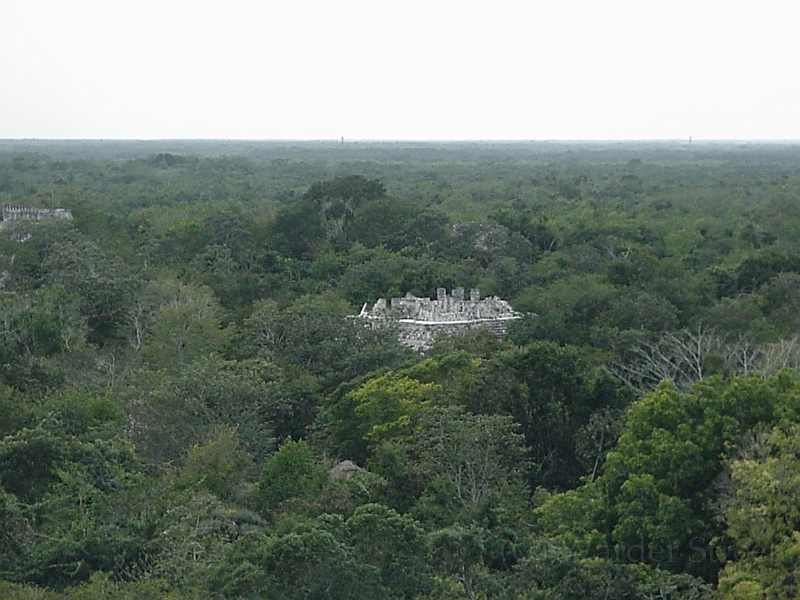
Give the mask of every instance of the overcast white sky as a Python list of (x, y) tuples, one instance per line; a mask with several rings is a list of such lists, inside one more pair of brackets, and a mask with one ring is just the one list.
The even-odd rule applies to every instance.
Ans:
[(350, 1), (124, 0), (86, 1), (0, 0), (0, 138), (178, 138), (454, 140), (469, 139), (688, 139), (800, 139), (800, 0), (639, 0), (635, 1), (505, 0)]

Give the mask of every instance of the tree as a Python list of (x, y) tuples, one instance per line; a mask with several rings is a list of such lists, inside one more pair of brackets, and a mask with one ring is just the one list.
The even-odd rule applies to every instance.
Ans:
[(103, 343), (119, 335), (118, 329), (124, 321), (124, 314), (137, 286), (138, 282), (118, 257), (104, 253), (98, 245), (89, 240), (76, 240), (53, 244), (49, 249), (48, 257), (42, 263), (43, 279), (47, 285), (60, 284), (81, 299), (81, 310), (88, 323), (91, 333), (90, 340), (96, 343)]
[(590, 423), (592, 416), (598, 411), (626, 407), (632, 398), (631, 392), (604, 370), (592, 366), (587, 354), (577, 347), (560, 346), (551, 342), (536, 342), (516, 349), (505, 351), (482, 364), (476, 375), (476, 388), (465, 404), (468, 409), (476, 413), (509, 415), (520, 425), (535, 470), (530, 474), (530, 484), (559, 488), (573, 487), (582, 475), (588, 475), (586, 463), (579, 457), (576, 444), (579, 432)]
[(695, 383), (704, 379), (708, 374), (712, 354), (720, 351), (723, 345), (723, 339), (713, 331), (701, 328), (695, 330), (685, 330), (674, 333), (667, 333), (654, 342), (644, 341), (638, 343), (628, 350), (624, 359), (614, 364), (612, 370), (622, 379), (640, 390), (652, 389), (662, 381), (670, 380), (681, 390), (688, 390)]
[(501, 494), (505, 488), (519, 483), (521, 474), (524, 470), (524, 449), (522, 436), (516, 432), (517, 427), (511, 417), (498, 415), (475, 415), (468, 413), (461, 407), (435, 407), (425, 415), (415, 437), (414, 445), (419, 453), (422, 470), (435, 478), (441, 479), (467, 514), (474, 514), (485, 504)]
[(270, 233), (270, 246), (276, 250), (284, 256), (300, 260), (310, 259), (321, 250), (326, 234), (318, 209), (313, 203), (301, 201), (287, 207), (281, 208), (276, 214)]
[(257, 498), (257, 502), (263, 514), (269, 514), (279, 509), (282, 503), (293, 498), (307, 496), (320, 491), (327, 478), (327, 473), (318, 463), (306, 441), (302, 440), (296, 441), (288, 440), (270, 457), (265, 461), (259, 476), (259, 484)]
[(130, 434), (142, 447), (141, 453), (156, 463), (183, 460), (190, 448), (207, 443), (217, 428), (232, 428), (246, 453), (259, 464), (273, 447), (273, 430), (271, 421), (286, 411), (287, 393), (282, 383), (282, 377), (269, 364), (258, 361), (226, 361), (216, 354), (200, 358), (185, 366), (179, 374), (160, 370), (140, 370), (132, 374), (124, 387), (118, 392), (132, 421)]
[(532, 537), (528, 543), (526, 556), (522, 557), (505, 586), (507, 590), (527, 589), (528, 598), (537, 599), (562, 598), (566, 600), (605, 600), (609, 598), (660, 598), (674, 600), (711, 600), (711, 586), (688, 575), (671, 573), (658, 568), (629, 565), (605, 558), (586, 557), (580, 553), (555, 544), (542, 537)]
[(490, 219), (522, 235), (541, 252), (550, 251), (556, 249), (556, 238), (544, 216), (535, 216), (530, 209), (515, 210), (503, 209), (489, 215)]
[(328, 246), (341, 249), (346, 241), (346, 231), (354, 220), (356, 211), (361, 205), (382, 198), (385, 194), (385, 188), (378, 180), (369, 180), (358, 174), (315, 183), (307, 191), (299, 202), (279, 210), (272, 227), (272, 247), (287, 256), (299, 259), (308, 259), (317, 255)]
[(355, 551), (354, 556), (361, 563), (377, 569), (382, 585), (390, 594), (391, 598), (417, 598), (431, 587), (428, 565), (430, 557), (430, 550), (426, 533), (420, 524), (408, 515), (403, 515), (392, 509), (379, 504), (367, 504), (358, 507), (354, 513), (345, 523), (348, 543)]
[(476, 588), (476, 571), (482, 572), (482, 561), (484, 550), (484, 531), (476, 526), (455, 525), (432, 532), (430, 538), (434, 553), (434, 559), (437, 569), (446, 576), (455, 578), (463, 587), (463, 592), (469, 600), (475, 600), (480, 597), (479, 592)]
[(303, 296), (281, 310), (273, 303), (261, 303), (245, 323), (243, 333), (256, 353), (269, 357), (297, 376), (315, 376), (323, 392), (332, 391), (339, 384), (384, 366), (391, 366), (409, 355), (408, 349), (401, 347), (393, 331), (367, 328), (357, 320), (350, 318), (352, 311), (347, 304), (330, 295)]
[(329, 433), (328, 443), (345, 457), (363, 464), (374, 450), (383, 443), (393, 439), (407, 437), (418, 427), (420, 418), (434, 405), (456, 403), (472, 387), (473, 373), (479, 362), (463, 352), (435, 356), (393, 371), (379, 371), (344, 384), (326, 398), (323, 417)]
[(201, 445), (196, 445), (189, 449), (179, 479), (180, 485), (189, 488), (204, 488), (224, 500), (232, 498), (238, 486), (244, 481), (248, 464), (247, 456), (240, 447), (235, 431), (232, 427), (223, 425), (215, 429), (207, 442)]
[(379, 180), (371, 180), (359, 175), (351, 175), (313, 184), (304, 195), (303, 200), (311, 203), (319, 210), (328, 238), (333, 241), (338, 240), (353, 220), (357, 208), (367, 202), (382, 198), (386, 192), (384, 185)]
[(29, 294), (9, 292), (0, 292), (0, 358), (3, 364), (2, 372), (9, 383), (24, 388), (29, 386), (36, 377), (36, 371), (43, 359), (81, 348), (86, 343), (86, 320), (80, 313), (80, 299), (59, 285), (38, 288)]
[(233, 333), (223, 322), (224, 312), (209, 288), (166, 279), (151, 282), (142, 292), (128, 315), (131, 328), (131, 343), (154, 368), (165, 368), (174, 372), (196, 358), (223, 350)]
[(800, 488), (800, 424), (793, 422), (774, 427), (771, 432), (756, 431), (749, 446), (742, 447), (741, 456), (731, 462), (730, 480), (723, 497), (723, 510), (727, 527), (725, 532), (733, 546), (720, 548), (722, 556), (727, 562), (720, 574), (719, 591), (721, 597), (743, 600), (754, 598), (774, 598), (787, 599), (796, 597), (800, 590), (800, 506), (797, 499)]
[(391, 596), (391, 591), (381, 587), (377, 569), (353, 560), (350, 550), (334, 533), (341, 525), (335, 519), (320, 520), (270, 535), (259, 533), (246, 534), (232, 545), (212, 574), (209, 583), (210, 590), (227, 598), (268, 598), (279, 600), (330, 598), (345, 600), (357, 600)]
[(354, 211), (352, 219), (346, 230), (347, 239), (353, 242), (358, 242), (369, 248), (383, 246), (393, 252), (397, 252), (408, 246), (413, 246), (418, 240), (423, 247), (436, 241), (436, 238), (429, 238), (424, 235), (426, 231), (419, 231), (417, 227), (421, 218), (422, 209), (412, 201), (400, 199), (380, 197), (360, 204)]
[[(721, 564), (709, 558), (713, 555), (713, 540), (723, 534), (714, 509), (716, 501), (713, 482), (721, 475), (726, 454), (735, 450), (745, 434), (755, 428), (772, 425), (781, 419), (797, 420), (800, 395), (800, 383), (795, 376), (785, 372), (769, 380), (757, 377), (737, 378), (728, 383), (716, 378), (696, 384), (690, 393), (681, 394), (672, 384), (665, 383), (630, 407), (625, 417), (624, 430), (616, 446), (607, 456), (599, 478), (563, 495), (555, 495), (538, 509), (545, 532), (556, 541), (580, 545), (595, 554), (615, 556), (632, 563), (658, 564), (673, 572), (687, 572), (713, 581)], [(562, 523), (575, 523), (566, 528)]]

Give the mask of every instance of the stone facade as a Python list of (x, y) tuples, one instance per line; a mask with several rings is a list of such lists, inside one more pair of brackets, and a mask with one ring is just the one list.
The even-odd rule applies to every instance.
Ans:
[(56, 209), (42, 209), (33, 207), (19, 206), (5, 206), (3, 210), (3, 223), (18, 221), (39, 221), (53, 219), (63, 219), (70, 220), (74, 218), (70, 210), (58, 208)]
[(486, 329), (499, 336), (504, 336), (508, 322), (523, 317), (512, 309), (508, 302), (495, 297), (481, 299), (479, 290), (472, 289), (467, 299), (464, 288), (455, 288), (450, 295), (445, 288), (437, 288), (437, 299), (421, 298), (408, 294), (402, 298), (392, 298), (389, 303), (383, 298), (379, 299), (370, 310), (365, 303), (359, 316), (371, 327), (380, 327), (392, 324), (398, 324), (401, 343), (419, 350), (424, 350), (431, 346), (437, 336), (443, 333), (452, 334), (462, 334), (475, 329)]

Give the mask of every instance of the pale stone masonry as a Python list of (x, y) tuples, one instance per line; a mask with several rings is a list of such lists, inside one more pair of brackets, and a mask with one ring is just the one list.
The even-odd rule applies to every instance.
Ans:
[(70, 210), (60, 208), (52, 209), (42, 209), (33, 207), (21, 206), (10, 206), (6, 205), (3, 210), (3, 222), (18, 221), (37, 221), (53, 219), (65, 219), (70, 220), (74, 218)]
[(452, 334), (462, 334), (474, 329), (481, 328), (488, 330), (499, 336), (504, 336), (509, 322), (523, 316), (514, 311), (507, 301), (494, 297), (481, 299), (479, 290), (472, 289), (467, 300), (464, 288), (455, 288), (449, 296), (445, 288), (437, 288), (437, 299), (421, 298), (408, 294), (402, 298), (392, 298), (389, 304), (384, 298), (379, 299), (370, 310), (366, 303), (358, 317), (374, 328), (397, 323), (401, 342), (406, 345), (418, 350), (424, 350), (430, 347), (437, 336), (443, 333)]

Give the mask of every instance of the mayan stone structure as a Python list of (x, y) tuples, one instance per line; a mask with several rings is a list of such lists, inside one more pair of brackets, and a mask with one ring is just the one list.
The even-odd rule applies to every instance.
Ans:
[(475, 289), (470, 290), (469, 298), (465, 297), (464, 288), (455, 288), (450, 295), (445, 288), (437, 288), (437, 299), (421, 298), (408, 294), (402, 298), (392, 298), (389, 303), (383, 298), (378, 300), (370, 310), (365, 303), (358, 317), (372, 327), (380, 327), (394, 324), (398, 325), (401, 342), (415, 349), (424, 350), (430, 347), (437, 336), (443, 333), (450, 334), (462, 334), (478, 328), (486, 329), (499, 336), (504, 336), (509, 322), (523, 316), (512, 309), (508, 302), (495, 297), (481, 299), (479, 290)]
[(54, 219), (63, 219), (70, 220), (74, 218), (70, 210), (58, 208), (56, 209), (42, 209), (33, 207), (19, 206), (5, 206), (3, 210), (3, 224), (19, 221), (40, 221)]

